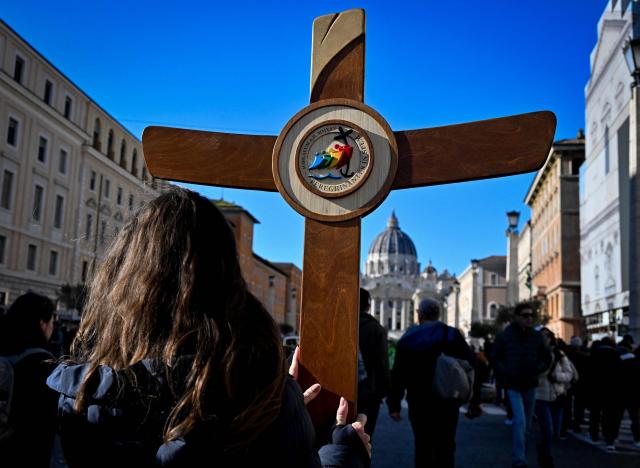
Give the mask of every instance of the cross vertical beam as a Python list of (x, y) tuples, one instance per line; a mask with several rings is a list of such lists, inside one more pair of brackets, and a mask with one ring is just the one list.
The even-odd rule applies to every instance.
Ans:
[[(308, 407), (320, 437), (333, 425), (340, 395), (349, 401), (349, 417), (354, 418), (356, 412), (359, 293), (359, 266), (361, 219), (357, 217), (351, 220), (328, 223), (306, 217), (302, 282), (302, 309), (300, 330), (301, 342), (299, 383), (305, 388), (318, 381), (322, 386), (322, 392)], [(314, 20), (310, 103), (331, 98), (347, 98), (362, 102), (364, 98), (364, 65), (365, 35), (363, 10), (351, 10), (340, 13), (322, 16)]]

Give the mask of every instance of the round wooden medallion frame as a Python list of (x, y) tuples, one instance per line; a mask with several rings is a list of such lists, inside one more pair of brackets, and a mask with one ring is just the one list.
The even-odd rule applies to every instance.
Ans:
[[(376, 208), (386, 197), (389, 193), (396, 174), (398, 163), (398, 150), (396, 140), (393, 132), (388, 124), (378, 112), (361, 102), (349, 99), (336, 98), (318, 101), (302, 109), (289, 120), (277, 138), (273, 151), (272, 164), (272, 172), (277, 189), (290, 206), (303, 216), (325, 222), (338, 222), (363, 216)], [(287, 191), (279, 172), (282, 147), (292, 127), (308, 114), (324, 107), (337, 107), (335, 106), (356, 109), (366, 114), (378, 124), (385, 135), (377, 135), (383, 138), (388, 144), (389, 156), (389, 166), (384, 181), (376, 194), (360, 207), (341, 214), (325, 214), (312, 211), (295, 200)], [(303, 188), (314, 195), (324, 199), (337, 201), (355, 194), (342, 195), (338, 198), (330, 198), (325, 195), (318, 195), (308, 190), (308, 186), (305, 182)], [(355, 123), (346, 121), (350, 127)], [(365, 183), (356, 188), (361, 189)], [(372, 153), (374, 148), (373, 143), (371, 147)], [(368, 132), (364, 131), (368, 138)], [(373, 163), (369, 166), (373, 169)], [(297, 152), (297, 148), (293, 151)]]
[[(324, 198), (338, 198), (346, 196), (358, 189), (365, 183), (372, 170), (374, 162), (374, 152), (373, 145), (366, 131), (360, 127), (348, 121), (340, 119), (332, 119), (318, 124), (307, 131), (301, 139), (295, 153), (295, 164), (296, 172), (300, 180), (308, 190)], [(335, 193), (322, 192), (309, 183), (300, 168), (300, 156), (302, 147), (306, 141), (314, 132), (323, 127), (332, 125), (341, 125), (349, 127), (357, 132), (365, 140), (369, 153), (369, 162), (361, 179), (352, 186), (345, 190)]]

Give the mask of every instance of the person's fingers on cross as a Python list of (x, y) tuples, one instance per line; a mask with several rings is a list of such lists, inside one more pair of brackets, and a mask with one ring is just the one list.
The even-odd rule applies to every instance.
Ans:
[[(305, 405), (314, 399), (319, 395), (321, 388), (320, 384), (315, 383), (303, 392), (304, 401)], [(299, 345), (295, 349), (290, 367), (289, 369), (289, 373), (293, 379), (297, 381), (298, 377), (298, 371)]]
[[(364, 414), (358, 414), (356, 420), (351, 425), (360, 438), (366, 449), (370, 458), (372, 454), (372, 448), (370, 436), (365, 431), (365, 425), (368, 417)], [(347, 400), (345, 398), (341, 397), (338, 409), (336, 413), (336, 426), (343, 426), (347, 424), (348, 404)]]

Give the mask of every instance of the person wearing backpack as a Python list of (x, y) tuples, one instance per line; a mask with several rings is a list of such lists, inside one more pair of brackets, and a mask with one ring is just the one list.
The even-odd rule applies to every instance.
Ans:
[[(437, 468), (442, 467), (453, 468), (455, 455), (455, 438), (460, 406), (470, 397), (473, 377), (467, 371), (474, 367), (474, 355), (459, 331), (440, 322), (440, 306), (435, 300), (425, 299), (419, 303), (418, 312), (420, 324), (407, 330), (397, 345), (394, 363), (391, 373), (391, 388), (387, 401), (390, 417), (395, 421), (401, 420), (401, 402), (406, 393), (409, 417), (414, 435), (416, 468), (424, 467)], [(454, 379), (447, 386), (447, 374)]]
[(0, 322), (0, 464), (3, 468), (18, 467), (46, 467), (50, 465), (51, 451), (56, 428), (57, 402), (57, 394), (46, 386), (46, 379), (54, 367), (53, 357), (47, 348), (53, 331), (54, 317), (54, 304), (48, 297), (29, 292), (17, 298)]

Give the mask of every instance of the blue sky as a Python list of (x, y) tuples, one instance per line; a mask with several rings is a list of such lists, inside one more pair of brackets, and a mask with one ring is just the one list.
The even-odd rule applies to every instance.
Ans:
[[(25, 0), (4, 3), (0, 17), (138, 137), (145, 126), (155, 124), (243, 133), (276, 135), (293, 114), (308, 104), (310, 61), (311, 27), (314, 17), (355, 7), (364, 8), (367, 16), (365, 102), (383, 115), (394, 130), (430, 127), (549, 109), (559, 118), (556, 139), (571, 138), (584, 126), (584, 88), (589, 76), (589, 55), (597, 40), (597, 21), (605, 7), (606, 0), (497, 0), (340, 2), (329, 0), (318, 2), (92, 1), (58, 1), (55, 7), (43, 1)], [(393, 192), (377, 210), (362, 220), (362, 260), (372, 240), (384, 227), (393, 208), (403, 229), (413, 238), (423, 267), (430, 259), (439, 270), (461, 273), (471, 258), (506, 253), (506, 210), (517, 209), (523, 212), (522, 222), (530, 216), (522, 201), (534, 175), (520, 176)], [(241, 204), (262, 222), (255, 229), (254, 250), (272, 261), (291, 261), (301, 266), (304, 228), (303, 219), (276, 194), (197, 186), (202, 193)]]

